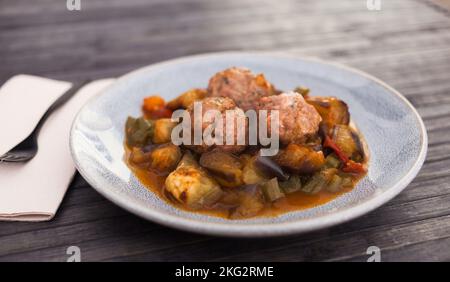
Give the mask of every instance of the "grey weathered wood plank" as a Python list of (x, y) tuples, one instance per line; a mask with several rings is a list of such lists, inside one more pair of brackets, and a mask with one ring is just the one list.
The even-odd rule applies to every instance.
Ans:
[[(450, 252), (447, 251), (450, 244), (450, 238), (447, 237), (418, 243), (412, 244), (407, 247), (401, 247), (397, 248), (385, 249), (382, 251), (381, 260), (385, 262), (391, 262), (401, 261), (412, 262), (416, 261), (433, 262), (448, 262), (450, 259)], [(363, 256), (356, 256), (346, 260), (349, 261), (353, 261), (357, 262), (366, 261), (368, 257), (368, 254)]]
[[(86, 256), (91, 255), (93, 260), (100, 259), (94, 256), (97, 253), (102, 253), (96, 250), (97, 246), (102, 247), (102, 241), (106, 238), (113, 237), (111, 240), (118, 242), (129, 241), (128, 235), (135, 235), (140, 238), (147, 237), (150, 231), (146, 227), (144, 230), (132, 231), (125, 228), (112, 236), (106, 232), (97, 235), (98, 230), (102, 230), (110, 227), (111, 222), (122, 222), (129, 225), (129, 217), (117, 217), (109, 219), (95, 221), (95, 226), (90, 222), (84, 223), (80, 223), (48, 229), (42, 229), (29, 232), (25, 232), (3, 236), (3, 241), (6, 245), (2, 247), (2, 252), (7, 252), (11, 255), (17, 253), (34, 251), (36, 250), (42, 253), (42, 247), (50, 242), (58, 247), (66, 245), (68, 240), (74, 244), (82, 244), (86, 242), (96, 240), (88, 247), (93, 249), (92, 255), (88, 250), (84, 251)], [(385, 206), (381, 208), (375, 213), (371, 213), (357, 220), (346, 224), (342, 226), (331, 229), (331, 233), (327, 236), (329, 240), (333, 240), (337, 237), (342, 237), (342, 233), (357, 233), (369, 230), (375, 230), (393, 228), (398, 225), (418, 222), (423, 220), (450, 215), (450, 192), (448, 195), (406, 202), (402, 204)], [(298, 241), (294, 236), (288, 239), (284, 238), (281, 239), (277, 238), (270, 240), (274, 245), (267, 244), (265, 247), (259, 245), (254, 247), (262, 251), (267, 248), (271, 248), (281, 242)], [(30, 234), (34, 234), (37, 245), (30, 246), (25, 243)], [(148, 252), (148, 249), (143, 249), (142, 245), (136, 244), (134, 252), (138, 253), (144, 251)], [(155, 233), (163, 232), (166, 236), (169, 229), (161, 229), (156, 226)], [(166, 246), (159, 243), (154, 246), (149, 246), (149, 248), (166, 248)], [(205, 236), (192, 235), (192, 240), (196, 241)], [(50, 238), (55, 231), (59, 234), (58, 238)], [(238, 249), (234, 251), (230, 251), (229, 254), (233, 252), (242, 253), (242, 250)], [(385, 220), (386, 215), (390, 217), (388, 225)], [(306, 239), (315, 238), (310, 235), (305, 235)], [(186, 235), (180, 235), (183, 239), (187, 238)], [(215, 242), (211, 242), (211, 247), (215, 245)], [(223, 240), (225, 239), (215, 239), (212, 241)], [(182, 245), (186, 242), (180, 241)], [(130, 249), (131, 245), (127, 244)]]
[[(177, 248), (170, 248), (145, 252), (133, 256), (119, 257), (118, 260), (147, 260), (151, 258), (158, 261), (173, 260), (185, 260), (228, 261), (232, 262), (249, 260), (266, 261), (278, 260), (283, 261), (307, 261), (328, 260), (332, 257), (338, 260), (346, 260), (359, 255), (364, 262), (364, 254), (369, 246), (376, 245), (383, 250), (393, 246), (400, 248), (406, 248), (410, 245), (440, 238), (448, 238), (447, 227), (450, 218), (448, 217), (435, 218), (415, 223), (376, 229), (368, 229), (353, 233), (344, 233), (333, 237), (333, 230), (316, 232), (308, 236), (298, 236), (294, 238), (283, 238), (282, 243), (276, 239), (260, 240), (242, 240), (238, 241), (230, 239), (213, 239), (207, 242), (200, 242), (184, 245)], [(442, 254), (448, 254), (448, 247), (438, 250)], [(223, 254), (223, 257), (216, 254)]]

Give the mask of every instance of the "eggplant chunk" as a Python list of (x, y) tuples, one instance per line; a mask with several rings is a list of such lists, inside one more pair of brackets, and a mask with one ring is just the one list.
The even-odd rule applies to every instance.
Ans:
[(183, 157), (178, 166), (173, 172), (168, 175), (165, 182), (165, 188), (167, 192), (169, 192), (174, 199), (192, 209), (198, 209), (210, 206), (216, 202), (222, 197), (223, 193), (219, 185), (195, 160), (190, 153), (186, 153)]
[(264, 207), (265, 205), (264, 197), (260, 188), (256, 185), (247, 185), (240, 189), (236, 193), (238, 200), (238, 206), (234, 209), (230, 215), (230, 217), (235, 219), (242, 218), (246, 218), (257, 215)]
[(151, 153), (149, 152), (144, 152), (141, 148), (137, 147), (133, 147), (131, 151), (130, 158), (129, 158), (131, 162), (132, 162), (135, 164), (142, 164), (146, 162), (150, 161), (151, 157)]
[(202, 154), (200, 160), (200, 165), (208, 170), (222, 186), (231, 188), (243, 185), (242, 172), (243, 164), (239, 158), (232, 154), (219, 150), (214, 150), (209, 152)]
[(154, 129), (152, 141), (157, 144), (163, 143), (167, 143), (171, 141), (171, 133), (173, 129), (177, 124), (178, 123), (172, 122), (170, 118), (163, 118), (161, 119), (157, 119), (154, 123)]
[(322, 151), (315, 151), (309, 147), (296, 144), (290, 144), (284, 149), (280, 150), (278, 154), (271, 158), (282, 167), (286, 168), (295, 173), (302, 174), (310, 174), (315, 172), (321, 169), (325, 162), (324, 156)]
[(245, 157), (246, 161), (243, 170), (243, 182), (248, 185), (262, 183), (268, 181), (270, 178), (260, 171), (255, 165), (256, 160), (257, 156), (254, 156), (249, 158)]
[(206, 97), (207, 91), (204, 89), (192, 89), (190, 90), (185, 92), (173, 100), (167, 103), (167, 107), (172, 110), (175, 110), (181, 108), (188, 108), (193, 102), (201, 100)]
[(179, 163), (177, 167), (186, 166), (199, 166), (198, 162), (197, 161), (193, 155), (190, 151), (186, 151), (183, 155), (183, 156)]
[(268, 176), (269, 177), (275, 177), (283, 181), (286, 181), (289, 177), (278, 164), (268, 157), (258, 155), (256, 158), (255, 163), (255, 167), (259, 169), (263, 174)]
[(339, 124), (348, 125), (350, 121), (350, 116), (347, 104), (341, 100), (334, 97), (312, 97), (308, 96), (306, 101), (313, 106), (318, 112), (322, 119), (321, 128), (325, 133), (329, 134), (334, 125)]
[(150, 164), (151, 168), (156, 170), (161, 173), (168, 173), (174, 170), (181, 158), (182, 154), (180, 148), (173, 144), (169, 143), (158, 147), (152, 151), (150, 156), (151, 162)]
[(364, 159), (364, 153), (362, 144), (360, 139), (356, 132), (348, 126), (344, 125), (335, 125), (332, 131), (332, 139), (337, 146), (341, 149), (346, 156), (353, 160), (357, 162), (362, 162)]

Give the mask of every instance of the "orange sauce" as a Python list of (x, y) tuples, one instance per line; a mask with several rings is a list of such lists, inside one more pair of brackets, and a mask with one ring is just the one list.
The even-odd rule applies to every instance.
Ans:
[[(278, 200), (271, 204), (266, 204), (264, 208), (255, 215), (250, 217), (273, 217), (288, 212), (302, 210), (316, 207), (324, 204), (353, 189), (358, 180), (354, 178), (352, 187), (341, 189), (339, 192), (333, 193), (323, 190), (313, 195), (304, 193), (300, 191), (288, 194), (283, 198)], [(159, 197), (163, 199), (168, 203), (177, 207), (178, 208), (192, 212), (226, 218), (230, 218), (230, 209), (220, 203), (220, 202), (209, 209), (195, 210), (190, 209), (171, 199), (164, 193), (164, 188), (165, 176), (160, 176), (143, 166), (136, 165), (130, 162), (130, 149), (125, 145), (125, 161), (134, 174), (144, 186)], [(224, 188), (225, 192), (231, 190), (234, 188)]]

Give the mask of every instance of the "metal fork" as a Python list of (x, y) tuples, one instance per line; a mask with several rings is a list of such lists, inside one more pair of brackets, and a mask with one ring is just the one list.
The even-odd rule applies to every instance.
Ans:
[(66, 102), (85, 85), (91, 80), (87, 80), (73, 86), (57, 99), (47, 110), (38, 122), (36, 126), (30, 134), (20, 143), (14, 147), (9, 151), (0, 157), (0, 162), (24, 162), (32, 159), (37, 153), (38, 149), (38, 145), (37, 141), (40, 129), (52, 112), (58, 108)]

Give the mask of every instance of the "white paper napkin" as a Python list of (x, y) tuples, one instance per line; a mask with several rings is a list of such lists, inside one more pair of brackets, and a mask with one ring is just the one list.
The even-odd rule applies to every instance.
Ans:
[[(102, 79), (88, 84), (49, 117), (41, 129), (38, 140), (39, 149), (37, 155), (27, 163), (0, 163), (0, 220), (33, 221), (44, 221), (53, 218), (75, 173), (75, 167), (71, 158), (69, 147), (69, 135), (72, 122), (77, 112), (86, 101), (111, 83), (114, 79)], [(18, 75), (7, 81), (0, 89), (0, 156), (8, 151), (23, 140), (34, 128), (40, 118), (51, 104), (70, 87), (72, 83), (25, 75)]]

